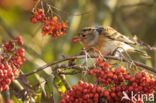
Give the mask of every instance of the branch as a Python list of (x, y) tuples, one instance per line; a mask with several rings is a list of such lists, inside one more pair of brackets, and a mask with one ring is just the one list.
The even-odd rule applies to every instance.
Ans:
[(120, 8), (127, 8), (132, 7), (145, 6), (149, 7), (153, 6), (154, 3), (149, 3), (139, 2), (141, 3), (131, 4), (121, 5)]
[[(44, 65), (43, 66), (36, 69), (31, 72), (25, 73), (24, 76), (28, 76), (43, 70), (44, 69), (48, 67), (53, 65), (58, 64), (65, 61), (74, 59), (78, 59), (80, 58), (76, 58), (70, 57), (72, 58), (67, 58), (58, 60)], [(63, 65), (58, 65), (53, 69), (61, 68), (70, 69), (71, 68), (81, 70), (83, 70), (83, 68), (79, 66), (69, 66), (62, 64)]]
[[(43, 70), (44, 69), (50, 66), (58, 64), (69, 60), (81, 59), (85, 59), (87, 57), (84, 55), (77, 55), (79, 56), (67, 57), (66, 57), (62, 59), (49, 63), (40, 67), (36, 69), (31, 72), (26, 73), (23, 75), (28, 76)], [(124, 58), (122, 58), (114, 56), (103, 56), (104, 58), (109, 59), (120, 61), (131, 63), (139, 67), (141, 67), (145, 69), (153, 72), (156, 73), (156, 68), (153, 68), (146, 65), (137, 61), (131, 60)], [(71, 68), (75, 69), (84, 70), (82, 67), (78, 66), (70, 66), (63, 64), (61, 65), (57, 65), (55, 68), (55, 69), (60, 68), (64, 68), (68, 69)], [(96, 58), (100, 56), (101, 55), (92, 55), (88, 56), (88, 58)]]

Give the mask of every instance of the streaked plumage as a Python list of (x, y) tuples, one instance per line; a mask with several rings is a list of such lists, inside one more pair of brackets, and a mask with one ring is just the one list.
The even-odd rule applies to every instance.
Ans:
[(113, 53), (116, 48), (120, 48), (118, 49), (120, 52), (127, 51), (135, 51), (135, 50), (132, 46), (132, 45), (136, 45), (136, 43), (135, 42), (131, 40), (127, 37), (118, 32), (114, 29), (111, 27), (107, 26), (101, 27), (103, 26), (99, 26), (97, 27), (90, 27), (84, 28), (78, 33), (78, 37), (81, 45), (92, 53), (99, 53), (99, 52), (103, 54), (104, 55), (109, 55)]

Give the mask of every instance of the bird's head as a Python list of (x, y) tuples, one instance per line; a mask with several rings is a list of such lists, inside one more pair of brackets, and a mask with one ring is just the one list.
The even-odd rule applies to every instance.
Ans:
[(80, 42), (81, 45), (86, 46), (91, 46), (95, 44), (93, 43), (96, 43), (98, 41), (100, 33), (101, 33), (101, 30), (99, 28), (93, 27), (88, 27), (81, 29), (79, 33), (78, 34), (78, 38)]

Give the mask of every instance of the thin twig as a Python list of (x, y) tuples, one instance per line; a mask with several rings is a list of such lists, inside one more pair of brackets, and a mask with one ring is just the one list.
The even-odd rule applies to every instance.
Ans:
[(60, 9), (52, 5), (50, 5), (50, 7), (58, 11), (59, 12), (63, 13), (63, 14), (71, 16), (79, 16), (90, 13), (91, 11), (92, 10), (88, 10), (81, 12), (73, 14), (71, 14)]
[[(32, 10), (33, 13), (36, 9), (40, 1), (41, 0), (37, 0)], [(34, 0), (34, 2), (35, 2), (35, 1)]]
[[(79, 58), (75, 58), (69, 57), (71, 58), (67, 58), (55, 61), (47, 64), (43, 66), (38, 68), (39, 69), (36, 69), (31, 72), (26, 73), (23, 75), (27, 76), (31, 75), (40, 71), (52, 65), (54, 65), (68, 60), (74, 59), (78, 59)], [(77, 69), (82, 71), (84, 69), (82, 67), (78, 66), (67, 66), (63, 64), (61, 65), (57, 65), (55, 68), (55, 69), (60, 68), (71, 69), (69, 68)]]
[(132, 7), (145, 6), (150, 7), (154, 4), (152, 3), (146, 3), (143, 2), (134, 4), (121, 5), (120, 8), (127, 8)]
[(82, 72), (80, 71), (72, 71), (70, 72), (59, 72), (59, 74), (69, 75), (78, 74)]

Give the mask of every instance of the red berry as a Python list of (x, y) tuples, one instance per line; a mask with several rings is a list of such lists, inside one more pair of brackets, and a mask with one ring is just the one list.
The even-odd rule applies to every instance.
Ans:
[(111, 91), (115, 92), (116, 88), (115, 87), (111, 87)]
[(16, 38), (17, 42), (19, 45), (23, 45), (22, 37), (21, 36), (17, 36)]
[(137, 83), (135, 82), (133, 82), (132, 85), (133, 87), (137, 87)]
[(98, 98), (99, 96), (97, 92), (94, 96), (94, 98)]
[(34, 17), (32, 17), (31, 20), (32, 23), (36, 23), (37, 21), (38, 20)]
[(97, 58), (97, 63), (100, 64), (98, 63), (102, 63), (103, 59), (100, 57)]
[(73, 38), (72, 41), (73, 43), (77, 43), (78, 42), (78, 38)]
[(136, 74), (135, 77), (137, 79), (141, 79), (141, 75), (140, 74)]
[(41, 20), (42, 18), (42, 16), (41, 15), (37, 15), (36, 18), (37, 20)]
[(113, 91), (111, 94), (111, 95), (113, 98), (117, 96), (116, 95)]
[(142, 72), (142, 76), (146, 77), (146, 73), (144, 72)]
[(102, 90), (102, 88), (98, 87), (97, 86), (97, 91), (99, 94)]
[(9, 103), (14, 103), (14, 101), (10, 99), (6, 102)]
[(104, 66), (105, 68), (109, 68), (110, 66), (108, 62), (104, 62)]
[(133, 89), (133, 87), (131, 86), (127, 89), (130, 91), (134, 90)]
[(94, 71), (93, 70), (89, 70), (88, 74), (91, 75), (95, 74), (94, 73)]
[(108, 97), (109, 95), (109, 91), (106, 90), (103, 92), (104, 96)]
[(107, 76), (108, 74), (108, 77), (112, 77), (111, 78), (113, 77), (113, 73), (112, 72), (108, 72)]
[(61, 100), (60, 103), (66, 103), (66, 101), (65, 100)]
[(84, 82), (80, 80), (79, 80), (78, 84), (81, 86), (85, 83)]

